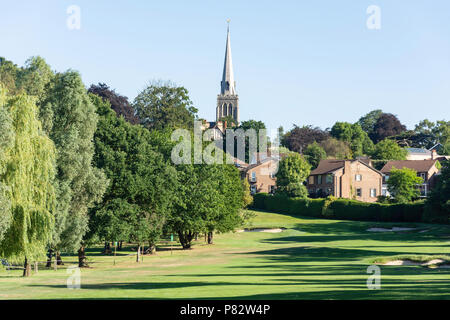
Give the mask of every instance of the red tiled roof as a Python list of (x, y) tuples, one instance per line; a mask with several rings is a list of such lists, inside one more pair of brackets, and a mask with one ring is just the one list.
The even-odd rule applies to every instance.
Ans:
[(388, 161), (381, 170), (382, 173), (389, 173), (393, 167), (400, 169), (404, 168), (404, 167), (412, 169), (418, 172), (427, 172), (436, 162), (436, 160), (399, 160), (395, 161)]

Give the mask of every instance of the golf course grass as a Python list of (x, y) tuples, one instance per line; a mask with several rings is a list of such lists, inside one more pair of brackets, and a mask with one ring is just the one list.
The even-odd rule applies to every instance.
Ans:
[[(439, 225), (361, 222), (300, 218), (287, 215), (253, 211), (256, 215), (245, 228), (287, 228), (279, 233), (253, 232), (240, 232), (214, 235), (214, 245), (206, 245), (201, 237), (195, 242), (192, 250), (182, 250), (178, 244), (174, 244), (173, 250), (167, 245), (162, 245), (154, 256), (146, 255), (143, 262), (137, 263), (130, 244), (115, 256), (100, 254), (101, 247), (88, 249), (88, 257), (91, 268), (81, 270), (81, 289), (68, 289), (66, 284), (69, 275), (66, 268), (76, 261), (76, 256), (62, 256), (66, 263), (57, 270), (40, 268), (38, 273), (28, 278), (21, 278), (21, 271), (0, 269), (0, 299), (125, 299), (129, 298), (150, 299), (382, 299), (450, 299), (450, 268), (402, 265), (398, 266), (379, 265), (381, 272), (381, 289), (369, 290), (366, 283), (369, 276), (366, 269), (376, 261), (389, 261), (391, 257), (418, 257), (422, 260), (428, 260), (434, 256), (447, 257), (450, 253), (450, 226)], [(395, 227), (418, 228), (405, 232), (368, 232), (369, 228), (390, 228)]]

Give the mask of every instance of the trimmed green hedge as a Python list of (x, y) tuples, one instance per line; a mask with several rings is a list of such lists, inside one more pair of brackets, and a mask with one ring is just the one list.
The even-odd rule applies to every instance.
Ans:
[(391, 222), (424, 222), (423, 218), (424, 212), (424, 201), (418, 201), (413, 203), (403, 204), (390, 204), (370, 203), (347, 199), (329, 197), (325, 199), (314, 199), (290, 198), (280, 195), (270, 195), (266, 193), (259, 193), (254, 196), (253, 208), (258, 209), (301, 216), (342, 220), (368, 221)]

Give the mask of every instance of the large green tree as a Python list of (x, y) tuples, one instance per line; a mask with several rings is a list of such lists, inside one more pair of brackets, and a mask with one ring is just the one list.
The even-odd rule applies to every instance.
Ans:
[(345, 122), (336, 122), (331, 129), (331, 135), (337, 139), (343, 141), (347, 142), (350, 146), (354, 157), (372, 153), (374, 148), (373, 142), (371, 140), (368, 135), (361, 127), (358, 123), (352, 124)]
[(372, 158), (378, 160), (405, 160), (407, 155), (407, 151), (399, 146), (395, 141), (386, 139), (376, 143), (374, 151), (372, 154)]
[(193, 122), (197, 114), (197, 110), (193, 105), (186, 88), (177, 86), (169, 82), (154, 82), (141, 91), (135, 99), (133, 105), (137, 115), (144, 126), (149, 129), (180, 128), (193, 129)]
[(435, 186), (431, 191), (430, 195), (426, 202), (425, 219), (430, 222), (437, 222), (450, 223), (450, 162), (443, 162), (441, 173)]
[(102, 202), (97, 205), (91, 212), (91, 229), (90, 233), (95, 232), (101, 240), (114, 241), (129, 240), (135, 242), (140, 249), (144, 242), (148, 242), (151, 249), (153, 249), (162, 232), (166, 220), (171, 211), (175, 199), (174, 190), (176, 183), (176, 171), (159, 150), (164, 150), (167, 137), (159, 133), (152, 133), (140, 125), (133, 125), (122, 118), (117, 118), (108, 101), (103, 101), (97, 96), (92, 95), (91, 99), (96, 106), (99, 117), (98, 127), (95, 136), (95, 152), (94, 163), (105, 172), (110, 182)]
[(394, 201), (398, 203), (407, 203), (420, 196), (420, 192), (417, 185), (423, 183), (423, 179), (417, 176), (417, 172), (415, 170), (407, 168), (398, 169), (393, 167), (390, 172), (388, 182), (387, 180), (388, 189), (389, 193), (394, 197)]
[(310, 173), (310, 166), (306, 160), (298, 153), (292, 153), (285, 157), (280, 161), (278, 171), (276, 175), (277, 181), (276, 180), (277, 187), (276, 192), (290, 197), (307, 197), (307, 190), (303, 183), (306, 180)]
[(33, 99), (24, 94), (15, 96), (5, 97), (4, 89), (0, 87), (0, 114), (8, 113), (10, 121), (9, 125), (14, 133), (13, 141), (8, 143), (7, 147), (3, 144), (1, 148), (0, 177), (0, 183), (3, 195), (9, 198), (11, 216), (11, 220), (3, 239), (0, 244), (0, 256), (7, 257), (14, 260), (25, 259), (24, 270), (24, 276), (29, 276), (31, 272), (30, 260), (43, 258), (47, 243), (51, 236), (54, 224), (55, 192), (54, 188), (55, 166), (55, 152), (54, 144), (42, 130), (37, 114), (37, 109)]
[(326, 159), (327, 155), (324, 149), (316, 142), (313, 142), (315, 143), (309, 145), (306, 149), (303, 154), (308, 162), (311, 166), (312, 169), (315, 169), (319, 164), (321, 160)]
[(377, 109), (368, 113), (359, 119), (357, 123), (361, 126), (361, 127), (369, 136), (373, 133), (375, 125), (379, 118), (383, 113), (383, 111), (379, 109)]
[(95, 108), (89, 97), (79, 74), (73, 71), (69, 71), (56, 75), (52, 81), (51, 87), (41, 105), (41, 118), (47, 132), (55, 144), (57, 151), (57, 209), (55, 215), (56, 227), (52, 236), (51, 247), (57, 251), (74, 251), (80, 247), (82, 239), (88, 228), (88, 210), (101, 200), (107, 186), (108, 182), (103, 172), (92, 164), (94, 149), (93, 139), (97, 126), (98, 119)]

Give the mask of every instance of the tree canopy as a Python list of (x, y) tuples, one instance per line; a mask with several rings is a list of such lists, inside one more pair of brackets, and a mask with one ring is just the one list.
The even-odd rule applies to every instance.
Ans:
[(290, 197), (307, 197), (307, 190), (303, 183), (306, 180), (310, 173), (310, 166), (306, 160), (298, 153), (291, 153), (285, 157), (280, 161), (278, 171), (276, 175), (277, 181), (276, 180), (277, 187), (276, 192)]
[(420, 196), (420, 192), (417, 185), (423, 183), (423, 179), (417, 176), (417, 172), (415, 170), (407, 168), (398, 169), (393, 167), (390, 172), (388, 182), (387, 180), (388, 189), (389, 193), (394, 197), (394, 201), (398, 203), (407, 203)]
[[(13, 138), (7, 143), (6, 147), (2, 136), (0, 167), (0, 182), (2, 197), (9, 199), (5, 209), (10, 208), (10, 222), (0, 244), (0, 255), (14, 260), (26, 258), (25, 271), (29, 273), (29, 259), (43, 258), (47, 243), (50, 238), (54, 223), (55, 194), (54, 179), (56, 170), (55, 163), (55, 148), (53, 143), (42, 130), (37, 114), (37, 108), (33, 99), (22, 93), (16, 96), (5, 96), (4, 88), (0, 87), (0, 114), (3, 118), (1, 127), (5, 128), (5, 123), (10, 122), (6, 125), (14, 132)], [(3, 218), (5, 213), (1, 213)]]
[(169, 82), (154, 82), (141, 91), (135, 99), (133, 105), (137, 115), (144, 126), (149, 129), (158, 129), (170, 128), (174, 129), (178, 128), (193, 129), (193, 122), (198, 111), (193, 105), (186, 88), (177, 86)]

